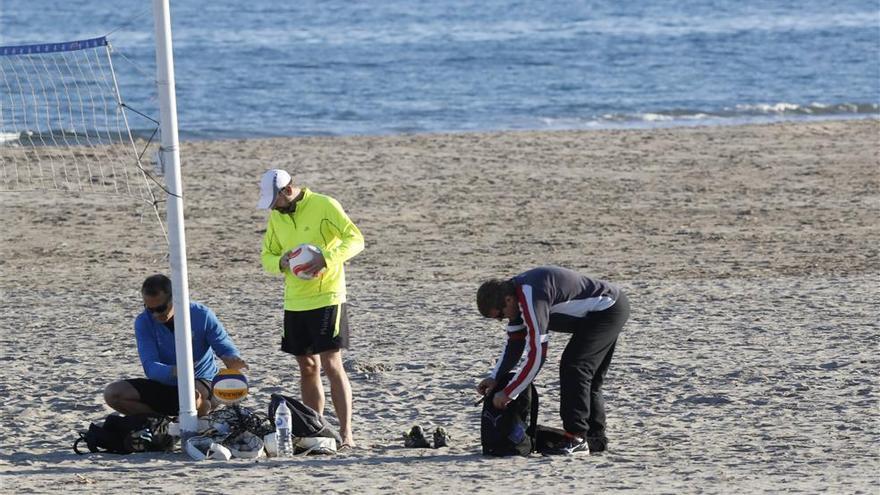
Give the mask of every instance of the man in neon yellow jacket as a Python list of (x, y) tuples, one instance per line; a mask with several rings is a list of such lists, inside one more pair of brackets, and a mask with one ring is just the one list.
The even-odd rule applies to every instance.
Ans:
[[(324, 395), (320, 374), (322, 366), (329, 380), (332, 403), (339, 421), (343, 446), (354, 447), (351, 423), (352, 399), (350, 383), (343, 367), (341, 350), (348, 347), (349, 334), (347, 317), (344, 263), (364, 249), (364, 237), (335, 199), (296, 186), (285, 170), (273, 169), (266, 172), (261, 179), (258, 209), (270, 209), (266, 233), (263, 239), (261, 257), (264, 270), (274, 274), (283, 274), (285, 279), (284, 300), (284, 326), (281, 349), (295, 356), (300, 369), (302, 401), (323, 415)], [(309, 244), (318, 248), (320, 254), (303, 270), (311, 279), (300, 278), (291, 272), (288, 259), (301, 244)]]

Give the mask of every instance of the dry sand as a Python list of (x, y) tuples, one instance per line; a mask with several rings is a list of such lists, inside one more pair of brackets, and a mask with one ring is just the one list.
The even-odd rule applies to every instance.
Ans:
[[(2, 206), (0, 353), (0, 493), (87, 492), (217, 493), (522, 492), (531, 493), (878, 493), (880, 429), (878, 402), (878, 303), (880, 272), (880, 122), (874, 120), (747, 126), (645, 130), (249, 140), (183, 143), (186, 225), (191, 295), (216, 311), (251, 365), (252, 392), (245, 405), (264, 410), (271, 392), (298, 394), (295, 361), (278, 350), (281, 324), (281, 280), (262, 273), (258, 257), (265, 214), (255, 210), (257, 178), (266, 167), (286, 167), (301, 184), (338, 198), (365, 235), (367, 248), (347, 267), (354, 347), (346, 354), (355, 396), (355, 427), (360, 449), (332, 458), (197, 463), (180, 453), (76, 456), (70, 448), (76, 432), (109, 413), (100, 396), (108, 381), (141, 375), (131, 323), (142, 307), (137, 291), (145, 275), (169, 271), (157, 222), (134, 202), (112, 203), (103, 198), (3, 193)], [(475, 385), (504, 345), (501, 324), (478, 316), (473, 297), (480, 280), (553, 263), (615, 281), (629, 292), (633, 308), (607, 379), (610, 452), (592, 456), (491, 459), (480, 456)], [(552, 336), (549, 360), (536, 381), (542, 398), (541, 423), (558, 426), (558, 360), (567, 336)], [(451, 448), (439, 450), (404, 450), (400, 435), (414, 424), (447, 426), (454, 437)]]

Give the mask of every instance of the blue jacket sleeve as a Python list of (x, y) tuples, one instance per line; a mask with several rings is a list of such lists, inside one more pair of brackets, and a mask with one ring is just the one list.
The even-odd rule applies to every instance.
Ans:
[(215, 354), (219, 357), (233, 356), (240, 357), (240, 353), (216, 315), (212, 310), (208, 309), (206, 313), (206, 336), (209, 343)]
[(147, 378), (169, 385), (173, 385), (176, 383), (174, 377), (173, 366), (160, 362), (160, 359), (157, 340), (149, 325), (149, 322), (142, 318), (137, 318), (135, 322), (135, 329), (136, 341), (139, 355), (143, 369)]

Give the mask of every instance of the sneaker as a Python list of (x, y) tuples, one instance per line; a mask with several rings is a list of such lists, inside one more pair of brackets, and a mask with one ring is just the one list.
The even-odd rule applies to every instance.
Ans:
[(582, 439), (577, 437), (566, 434), (566, 438), (560, 442), (555, 446), (544, 451), (544, 455), (571, 455), (580, 452), (590, 451), (587, 439), (586, 438)]
[(441, 427), (437, 427), (433, 435), (434, 447), (435, 448), (447, 447), (451, 437), (447, 431), (444, 427), (440, 426)]
[(425, 437), (424, 431), (420, 425), (414, 425), (408, 434), (403, 434), (405, 448), (430, 448), (431, 446), (430, 442)]

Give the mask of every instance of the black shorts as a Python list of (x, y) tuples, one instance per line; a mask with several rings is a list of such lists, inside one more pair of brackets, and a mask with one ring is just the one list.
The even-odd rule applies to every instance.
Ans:
[(348, 348), (349, 336), (349, 330), (346, 303), (337, 304), (306, 311), (284, 311), (284, 331), (281, 344), (282, 351), (298, 356), (318, 354), (330, 350)]
[[(170, 386), (154, 380), (142, 378), (124, 380), (135, 388), (140, 396), (140, 400), (158, 413), (171, 416), (177, 416), (180, 409), (177, 386)], [(212, 387), (211, 382), (206, 379), (197, 378), (195, 383), (196, 389), (203, 393), (205, 391), (198, 386), (203, 385), (208, 392), (210, 400), (212, 393)]]

